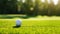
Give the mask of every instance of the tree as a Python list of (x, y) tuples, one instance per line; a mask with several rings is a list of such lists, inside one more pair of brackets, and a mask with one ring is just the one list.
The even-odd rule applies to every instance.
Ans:
[(23, 0), (19, 0), (17, 4), (18, 4), (18, 13), (20, 14), (24, 14), (25, 12), (24, 7), (25, 9), (24, 5), (25, 6), (24, 4), (26, 3), (23, 3)]
[(52, 0), (50, 0), (50, 4), (48, 6), (48, 14), (49, 16), (54, 15), (54, 4)]
[(9, 13), (14, 14), (18, 13), (17, 12), (17, 0), (11, 0), (7, 2), (7, 11), (9, 11)]
[(26, 15), (31, 16), (33, 12), (29, 9), (32, 7), (33, 7), (33, 1), (31, 0), (26, 0), (25, 5), (25, 11)]
[(44, 9), (44, 15), (47, 15), (48, 13), (48, 0), (45, 0), (44, 7), (43, 11)]
[(6, 6), (7, 0), (1, 0), (0, 3), (0, 14), (7, 13), (6, 8)]
[(34, 11), (34, 15), (37, 16), (39, 11), (39, 7), (41, 6), (39, 6), (40, 2), (39, 4), (40, 0), (35, 0), (35, 4)]
[(0, 5), (0, 10), (1, 12), (0, 13), (5, 14), (11, 14), (12, 12), (12, 14), (17, 12), (17, 3), (16, 5), (17, 1), (18, 0), (1, 0)]
[(58, 0), (58, 3), (56, 7), (56, 15), (59, 16), (60, 16), (60, 0)]
[(42, 2), (42, 7), (41, 5), (42, 8), (41, 15), (47, 15), (48, 11), (48, 0), (44, 0), (46, 1)]

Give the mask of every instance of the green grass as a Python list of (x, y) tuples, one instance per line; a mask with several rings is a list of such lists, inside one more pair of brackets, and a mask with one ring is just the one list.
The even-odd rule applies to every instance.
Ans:
[(18, 28), (13, 28), (14, 25), (15, 27), (15, 19), (0, 19), (0, 34), (60, 34), (60, 20), (58, 19), (59, 20), (54, 20), (51, 18), (53, 20), (42, 20), (36, 19), (38, 20), (28, 19), (22, 19), (22, 27)]

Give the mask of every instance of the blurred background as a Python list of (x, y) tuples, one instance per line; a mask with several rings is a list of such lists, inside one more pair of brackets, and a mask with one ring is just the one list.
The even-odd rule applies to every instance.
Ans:
[[(0, 0), (0, 34), (60, 34), (60, 0)], [(16, 26), (16, 20), (17, 20), (20, 19), (22, 20), (22, 25), (21, 26), (23, 27), (18, 28), (14, 28), (12, 27)], [(12, 19), (11, 20), (11, 18), (12, 18)]]
[(60, 16), (60, 0), (0, 0), (0, 14), (5, 14), (3, 15), (8, 14), (23, 14), (29, 16), (35, 16), (40, 15), (45, 16), (43, 15), (52, 16)]

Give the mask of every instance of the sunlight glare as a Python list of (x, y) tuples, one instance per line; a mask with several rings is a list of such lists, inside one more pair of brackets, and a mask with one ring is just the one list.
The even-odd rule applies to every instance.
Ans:
[(50, 3), (50, 0), (48, 0), (48, 3)]
[(56, 5), (58, 4), (58, 0), (53, 0), (55, 6)]
[(35, 0), (31, 0), (34, 2), (35, 2)]
[(22, 0), (23, 4), (25, 1), (26, 0)]
[(45, 0), (40, 0), (43, 2), (45, 2)]

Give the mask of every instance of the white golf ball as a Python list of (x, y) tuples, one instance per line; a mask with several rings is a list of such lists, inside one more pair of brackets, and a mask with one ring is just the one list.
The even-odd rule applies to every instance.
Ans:
[(17, 19), (16, 21), (16, 25), (21, 25), (22, 21), (23, 20)]

